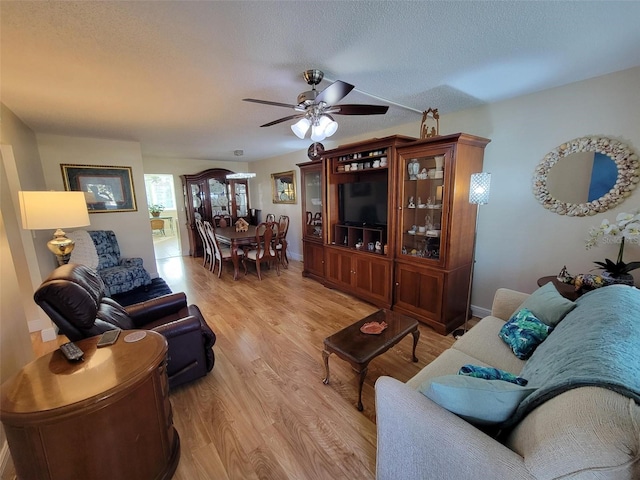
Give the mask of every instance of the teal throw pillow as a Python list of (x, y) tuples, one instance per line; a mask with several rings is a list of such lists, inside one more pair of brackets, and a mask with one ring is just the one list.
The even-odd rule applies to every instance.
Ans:
[(459, 375), (448, 375), (432, 379), (422, 384), (417, 390), (445, 409), (463, 418), (471, 423), (479, 425), (494, 425), (504, 422), (511, 417), (523, 399), (534, 391), (534, 387), (525, 387), (499, 380), (487, 380), (474, 377)]
[(553, 329), (553, 328), (540, 321), (532, 312), (524, 308), (515, 313), (511, 318), (501, 329), (498, 336), (510, 347), (515, 355), (521, 359), (528, 359), (533, 352), (547, 337)]
[(549, 282), (535, 291), (520, 305), (519, 309), (527, 309), (533, 313), (537, 318), (547, 325), (554, 327), (564, 318), (564, 316), (576, 307), (576, 303), (565, 298), (558, 292), (553, 283)]
[(463, 375), (490, 380), (502, 380), (522, 386), (527, 385), (528, 381), (527, 380), (512, 373), (492, 367), (487, 367), (468, 364), (461, 367), (457, 375)]

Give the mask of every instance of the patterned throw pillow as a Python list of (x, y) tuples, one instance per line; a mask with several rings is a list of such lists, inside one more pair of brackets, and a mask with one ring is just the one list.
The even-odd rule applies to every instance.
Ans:
[(528, 381), (525, 379), (509, 372), (497, 368), (480, 366), (468, 364), (461, 367), (457, 375), (462, 375), (489, 380), (501, 380), (523, 386), (527, 385)]
[(521, 359), (528, 359), (536, 348), (540, 344), (544, 341), (553, 329), (553, 328), (540, 321), (530, 310), (524, 308), (517, 311), (501, 329), (498, 336), (509, 346), (517, 357)]

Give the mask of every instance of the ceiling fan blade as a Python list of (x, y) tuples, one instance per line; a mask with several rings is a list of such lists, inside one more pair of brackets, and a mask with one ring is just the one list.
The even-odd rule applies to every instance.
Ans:
[(390, 106), (380, 105), (352, 104), (344, 104), (342, 105), (333, 105), (329, 111), (336, 114), (343, 115), (368, 115), (385, 114), (388, 110)]
[(324, 102), (329, 105), (333, 105), (335, 103), (339, 101), (347, 95), (355, 87), (352, 85), (342, 81), (337, 80), (320, 92), (315, 99), (316, 103)]
[(295, 108), (296, 106), (297, 105), (288, 104), (277, 102), (263, 100), (248, 98), (244, 98), (246, 99), (241, 99), (244, 101), (256, 103), (282, 107), (289, 108)]
[(300, 118), (306, 116), (303, 114), (299, 114), (297, 115), (292, 115), (267, 123), (263, 125), (260, 126), (263, 127), (267, 127), (281, 123), (290, 120), (297, 118)]

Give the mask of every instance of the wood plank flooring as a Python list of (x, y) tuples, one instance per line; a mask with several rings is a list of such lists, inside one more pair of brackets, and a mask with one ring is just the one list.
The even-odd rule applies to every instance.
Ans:
[(453, 343), (453, 337), (439, 335), (427, 326), (420, 325), (421, 337), (417, 348), (418, 364), (411, 361), (412, 336), (408, 336), (396, 346), (371, 362), (363, 390), (364, 412), (357, 411), (358, 377), (348, 364), (334, 355), (330, 356), (331, 380), (329, 386), (322, 383), (325, 374), (321, 351), (324, 338), (376, 310), (373, 306), (301, 276), (302, 263), (293, 261), (278, 277), (274, 269), (263, 271), (263, 280), (259, 281), (251, 265), (247, 276), (233, 282), (231, 265), (225, 265), (221, 280), (201, 266), (202, 258), (175, 257), (157, 260), (159, 273), (175, 292), (185, 291), (191, 303), (197, 304), (217, 336), (215, 368), (206, 377), (171, 391), (175, 427), (181, 438), (181, 458), (174, 480), (244, 479), (374, 479), (376, 446), (374, 383), (379, 376), (388, 375), (406, 381)]

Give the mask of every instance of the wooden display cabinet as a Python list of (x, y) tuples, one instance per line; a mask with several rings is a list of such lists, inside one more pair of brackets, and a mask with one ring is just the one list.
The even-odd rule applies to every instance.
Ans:
[(323, 211), (324, 201), (324, 168), (325, 164), (324, 159), (320, 159), (298, 165), (301, 175), (302, 230), (303, 238), (303, 276), (308, 276), (321, 281), (324, 277), (324, 234), (323, 221), (325, 216)]
[(182, 181), (190, 249), (189, 254), (196, 257), (203, 254), (202, 242), (196, 228), (195, 219), (211, 222), (214, 215), (231, 215), (233, 223), (239, 218), (247, 218), (249, 214), (249, 188), (247, 179), (227, 179), (226, 176), (235, 172), (225, 169), (214, 168), (206, 170), (197, 174), (181, 176)]
[(398, 180), (396, 244), (395, 257), (395, 296), (394, 309), (413, 316), (433, 327), (439, 333), (446, 334), (464, 322), (469, 287), (477, 206), (469, 203), (468, 198), (471, 173), (482, 172), (484, 149), (490, 140), (461, 133), (426, 139), (398, 148), (397, 175)]
[[(395, 242), (395, 151), (398, 146), (416, 141), (415, 137), (391, 136), (342, 146), (324, 153), (326, 163), (326, 220), (324, 224), (326, 238), (325, 255), (325, 285), (340, 289), (383, 308), (388, 308), (392, 305), (393, 265), (393, 249)], [(352, 204), (347, 207), (343, 197), (348, 195)]]

